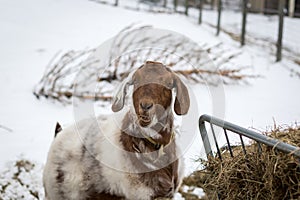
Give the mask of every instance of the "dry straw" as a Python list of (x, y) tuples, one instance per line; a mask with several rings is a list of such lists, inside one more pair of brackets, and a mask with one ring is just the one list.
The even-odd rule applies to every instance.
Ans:
[[(265, 200), (276, 199), (280, 200), (285, 199), (300, 199), (300, 159), (291, 155), (278, 151), (274, 148), (273, 148), (262, 145), (259, 152), (256, 142), (246, 147), (247, 152), (246, 156), (243, 152), (241, 147), (233, 148), (234, 156), (232, 159), (228, 151), (222, 153), (222, 162), (217, 158), (210, 157), (207, 161), (202, 161), (206, 169), (194, 173), (184, 180), (184, 184), (191, 186), (195, 186), (203, 188), (206, 194), (206, 199), (254, 199)], [(292, 145), (300, 147), (300, 127), (296, 128), (289, 128), (281, 131), (279, 127), (266, 135), (276, 138)]]

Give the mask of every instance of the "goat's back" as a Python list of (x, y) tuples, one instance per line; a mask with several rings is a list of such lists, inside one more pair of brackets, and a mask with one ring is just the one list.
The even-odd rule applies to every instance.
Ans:
[[(72, 199), (76, 200), (87, 199), (89, 195), (95, 191), (100, 192), (112, 189), (108, 180), (104, 177), (105, 173), (116, 175), (118, 173), (111, 173), (106, 170), (103, 170), (101, 159), (111, 160), (114, 156), (120, 161), (118, 152), (114, 153), (112, 150), (107, 157), (107, 153), (105, 147), (112, 144), (106, 140), (107, 138), (116, 143), (118, 143), (117, 137), (119, 132), (118, 128), (111, 116), (102, 116), (97, 119), (94, 118), (82, 120), (75, 124), (62, 130), (57, 136), (52, 143), (44, 170), (43, 181), (47, 198), (47, 200)], [(121, 193), (118, 189), (115, 193)]]

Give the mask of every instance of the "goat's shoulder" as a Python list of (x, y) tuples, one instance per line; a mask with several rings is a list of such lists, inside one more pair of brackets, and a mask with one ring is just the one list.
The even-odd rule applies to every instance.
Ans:
[(54, 157), (58, 157), (65, 158), (72, 156), (73, 157), (81, 157), (83, 147), (88, 147), (93, 145), (97, 141), (102, 141), (103, 136), (113, 135), (116, 132), (118, 132), (118, 127), (114, 121), (113, 116), (109, 115), (100, 115), (102, 116), (88, 118), (80, 120), (67, 127), (64, 127), (54, 139), (51, 146), (49, 154), (50, 158), (54, 153)]

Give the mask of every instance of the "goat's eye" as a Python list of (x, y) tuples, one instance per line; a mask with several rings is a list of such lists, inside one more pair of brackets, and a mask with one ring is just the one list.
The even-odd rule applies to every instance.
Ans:
[(173, 87), (173, 82), (168, 82), (167, 85), (170, 89), (171, 88)]

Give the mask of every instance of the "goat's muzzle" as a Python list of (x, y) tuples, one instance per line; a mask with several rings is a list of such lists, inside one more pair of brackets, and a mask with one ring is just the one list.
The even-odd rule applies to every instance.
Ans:
[(151, 113), (153, 113), (153, 101), (150, 101), (152, 100), (145, 98), (147, 99), (141, 99), (139, 105), (139, 112), (138, 116), (140, 125), (144, 127), (149, 125), (150, 124), (152, 120)]
[(150, 84), (146, 83), (148, 84), (140, 85), (135, 85), (134, 91), (133, 94), (133, 100), (135, 111), (137, 115), (138, 119), (138, 123), (143, 127), (146, 127), (152, 124), (153, 125), (162, 117), (166, 110), (170, 108), (170, 106), (172, 99), (172, 93), (171, 89), (168, 88), (163, 85), (154, 83)]
[(150, 116), (143, 115), (139, 115), (139, 124), (143, 127), (144, 127), (148, 126), (151, 122), (152, 121), (150, 117)]

